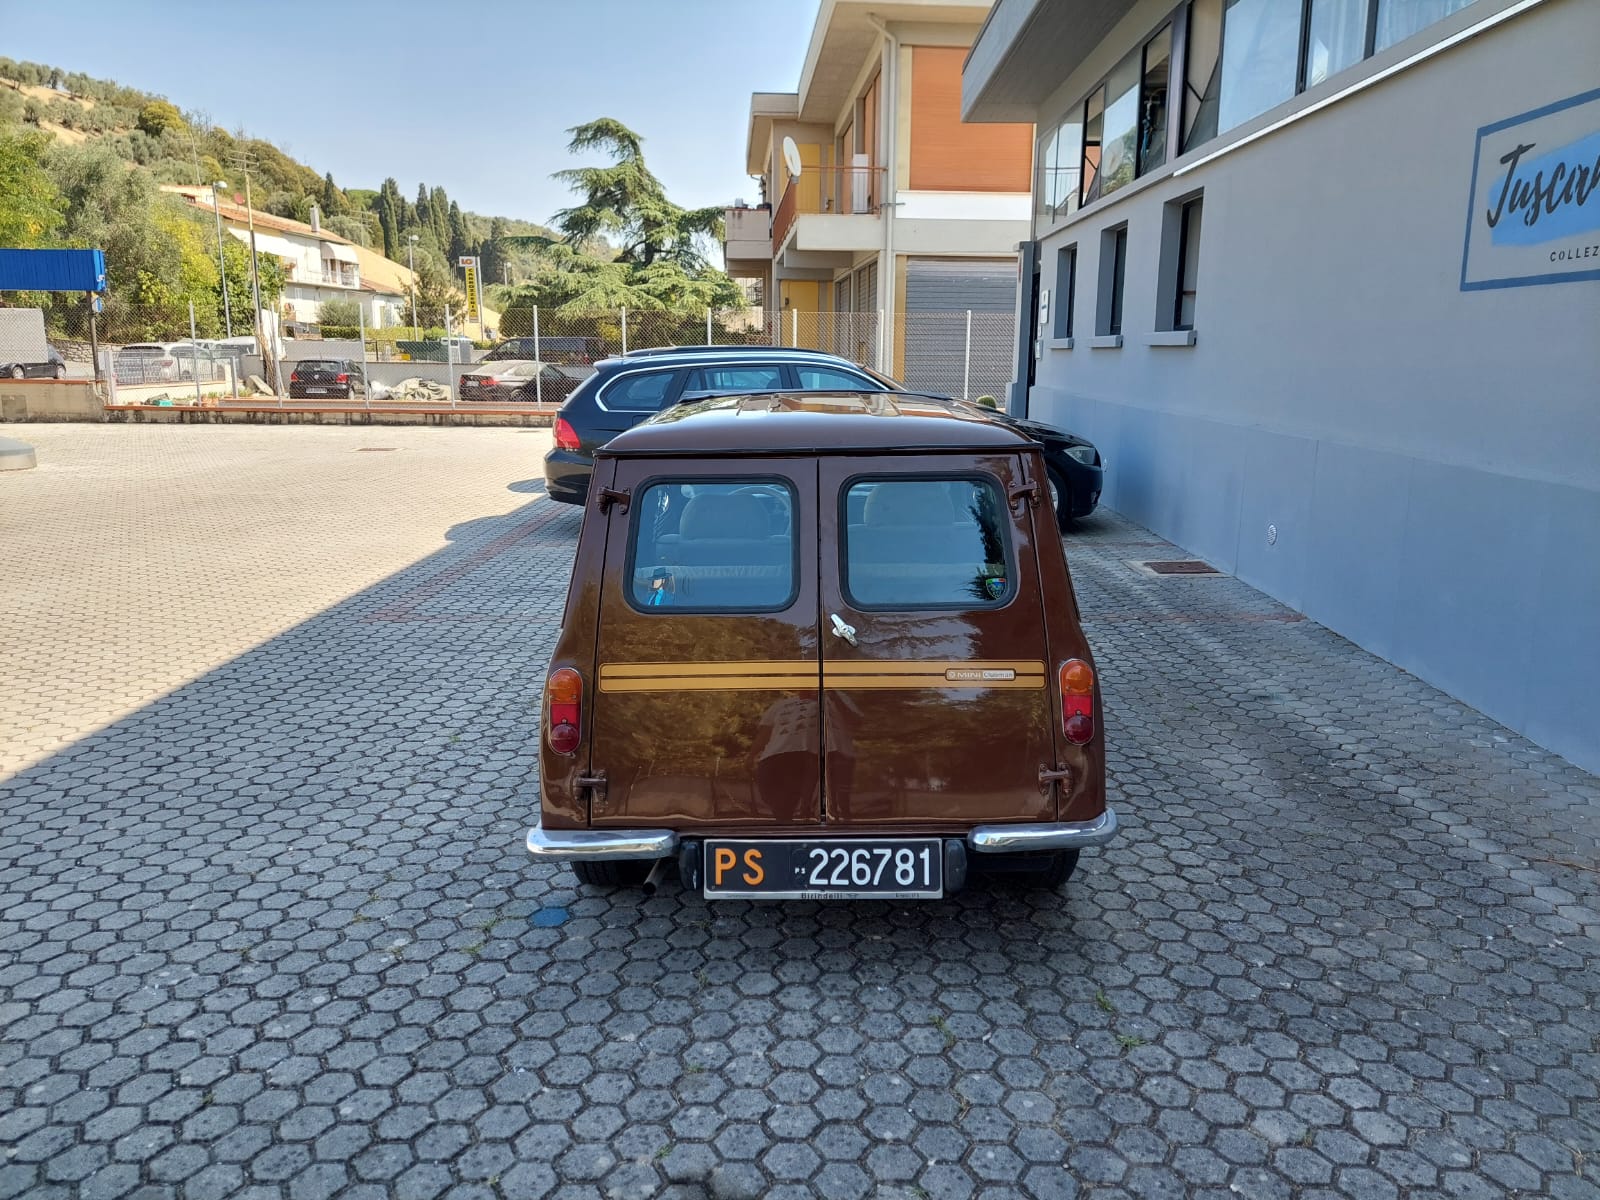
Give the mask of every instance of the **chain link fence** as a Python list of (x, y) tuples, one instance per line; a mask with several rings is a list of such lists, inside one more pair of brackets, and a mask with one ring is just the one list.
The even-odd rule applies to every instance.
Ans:
[[(359, 393), (337, 399), (367, 406), (380, 402), (484, 406), (491, 403), (556, 405), (568, 386), (552, 401), (539, 386), (515, 386), (514, 366), (538, 361), (579, 382), (602, 360), (663, 346), (792, 346), (832, 354), (898, 379), (911, 389), (974, 399), (1002, 396), (1011, 376), (1015, 318), (1008, 312), (922, 312), (895, 314), (888, 323), (880, 312), (812, 312), (754, 309), (687, 312), (618, 309), (574, 314), (519, 307), (500, 313), (494, 340), (473, 340), (456, 332), (454, 320), (441, 327), (300, 327), (295, 337), (278, 336), (265, 357), (245, 315), (234, 313), (232, 336), (216, 321), (191, 320), (188, 307), (109, 303), (91, 327), (87, 306), (78, 303), (45, 310), (47, 334), (66, 378), (96, 377), (92, 346), (101, 350), (100, 372), (118, 403), (288, 400), (294, 365), (316, 359), (350, 363), (364, 383)], [(480, 387), (484, 379), (503, 386)]]

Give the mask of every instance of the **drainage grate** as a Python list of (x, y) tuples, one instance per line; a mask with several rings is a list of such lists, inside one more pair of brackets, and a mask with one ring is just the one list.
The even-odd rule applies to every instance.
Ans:
[(1128, 566), (1142, 574), (1152, 577), (1226, 577), (1218, 569), (1201, 560), (1124, 560)]
[(361, 447), (356, 448), (357, 452), (393, 452), (398, 450), (398, 447)]

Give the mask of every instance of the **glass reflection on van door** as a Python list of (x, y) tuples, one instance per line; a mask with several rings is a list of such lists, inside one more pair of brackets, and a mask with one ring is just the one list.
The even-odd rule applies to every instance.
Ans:
[(781, 611), (792, 605), (797, 591), (796, 506), (793, 490), (785, 481), (768, 479), (661, 480), (643, 489), (637, 505), (629, 567), (629, 600), (634, 607), (649, 613)]
[(993, 481), (970, 477), (901, 479), (860, 479), (849, 484), (844, 497), (843, 591), (853, 605), (863, 609), (907, 610), (999, 607), (1010, 599), (1014, 585), (1003, 499)]

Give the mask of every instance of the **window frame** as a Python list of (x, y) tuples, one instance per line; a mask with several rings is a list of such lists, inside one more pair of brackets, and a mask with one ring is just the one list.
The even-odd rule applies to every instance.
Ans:
[[(637, 369), (618, 372), (599, 386), (594, 395), (594, 401), (597, 407), (606, 412), (627, 413), (644, 413), (665, 411), (681, 392), (682, 379), (685, 367), (642, 367)], [(613, 407), (606, 403), (606, 396), (615, 390), (620, 381), (654, 374), (666, 374), (670, 377), (660, 406), (654, 410), (641, 408)]]
[[(735, 616), (786, 612), (796, 606), (802, 591), (800, 539), (801, 496), (795, 479), (779, 475), (749, 476), (658, 474), (641, 479), (632, 490), (638, 501), (633, 503), (623, 564), (622, 591), (624, 602), (633, 610), (647, 616), (678, 615), (716, 616)], [(775, 486), (787, 492), (790, 498), (791, 542), (790, 568), (791, 576), (789, 593), (781, 604), (748, 606), (660, 605), (642, 605), (635, 599), (634, 586), (640, 532), (646, 513), (645, 497), (652, 487), (684, 484), (728, 484), (738, 486)]]
[[(836, 578), (840, 594), (848, 605), (862, 612), (895, 613), (998, 611), (1015, 603), (1019, 595), (1013, 522), (1004, 484), (993, 472), (975, 471), (887, 473), (875, 471), (855, 473), (840, 482), (836, 499), (838, 536)], [(851, 592), (849, 574), (849, 498), (851, 490), (860, 483), (907, 482), (951, 483), (962, 481), (984, 484), (990, 488), (997, 503), (1007, 585), (1006, 593), (997, 600), (984, 602), (976, 600), (912, 606), (863, 603)]]
[[(1203, 232), (1203, 189), (1189, 192), (1163, 203), (1154, 330), (1158, 333), (1191, 333), (1195, 327), (1194, 321), (1183, 322), (1183, 302), (1186, 280), (1187, 252), (1189, 248), (1189, 213), (1198, 211)], [(1198, 258), (1195, 265), (1198, 279)], [(1197, 298), (1197, 289), (1191, 291)]]
[[(1172, 329), (1176, 331), (1194, 331), (1198, 297), (1198, 246), (1203, 227), (1203, 193), (1188, 198), (1177, 203), (1178, 240), (1175, 265), (1172, 318)], [(1194, 279), (1189, 278), (1190, 222), (1191, 212), (1197, 217), (1194, 235), (1196, 257)], [(1194, 295), (1195, 301), (1191, 308), (1188, 321), (1184, 322), (1184, 300), (1187, 295)]]
[[(786, 374), (788, 364), (776, 362), (730, 363), (725, 362), (713, 365), (690, 365), (685, 367), (679, 394), (705, 394), (734, 395), (786, 390), (793, 386)], [(718, 385), (691, 387), (690, 383), (696, 374), (717, 371), (741, 371), (767, 370), (776, 374), (776, 382), (769, 386), (729, 387)]]
[(1101, 230), (1096, 317), (1096, 337), (1120, 337), (1126, 322), (1125, 300), (1129, 223), (1124, 221)]
[[(1058, 301), (1053, 318), (1052, 337), (1058, 340), (1074, 338), (1076, 283), (1078, 263), (1078, 243), (1075, 241), (1057, 248), (1057, 258), (1055, 284), (1055, 296)], [(1066, 263), (1065, 276), (1063, 281), (1063, 267)], [(1064, 293), (1064, 303), (1059, 302)]]

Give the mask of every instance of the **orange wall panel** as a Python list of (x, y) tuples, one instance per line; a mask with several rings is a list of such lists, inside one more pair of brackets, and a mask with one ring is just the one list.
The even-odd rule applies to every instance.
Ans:
[(910, 188), (917, 189), (959, 191), (1030, 192), (1034, 128), (1028, 124), (963, 124), (960, 119), (961, 69), (967, 50), (960, 47), (913, 46), (912, 50), (911, 93)]

